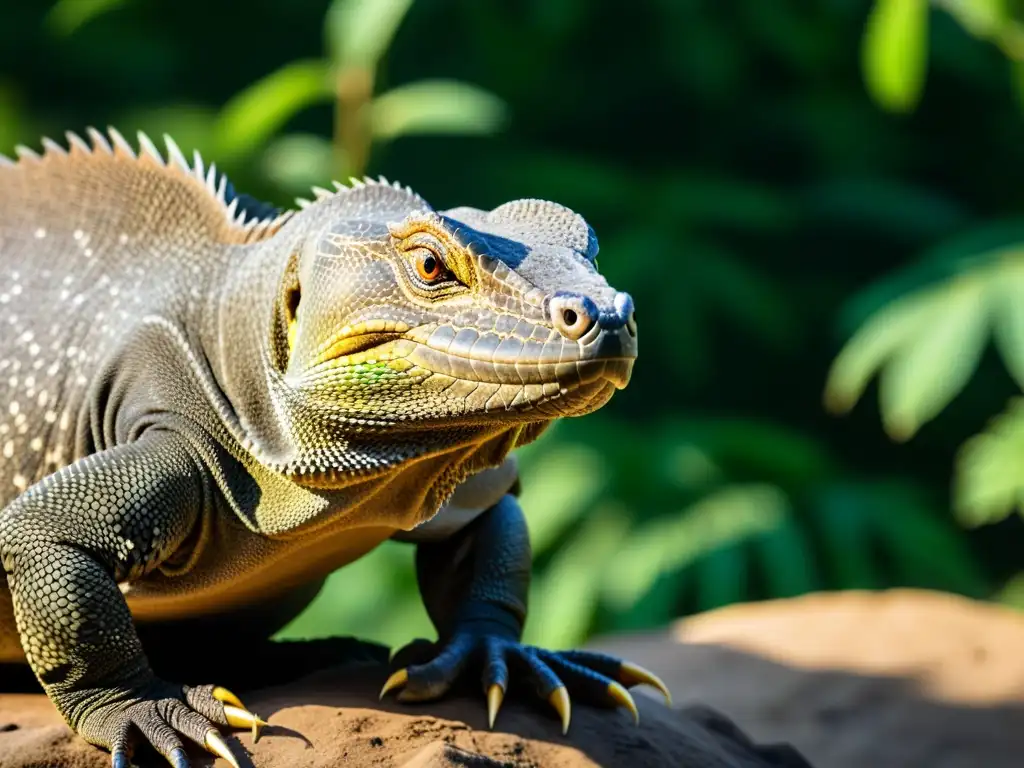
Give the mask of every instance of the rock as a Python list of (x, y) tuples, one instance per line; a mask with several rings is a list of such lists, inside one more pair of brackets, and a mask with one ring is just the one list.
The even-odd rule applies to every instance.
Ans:
[(601, 640), (594, 645), (646, 665), (665, 679), (679, 704), (700, 702), (726, 714), (755, 740), (791, 743), (817, 768), (906, 768), (913, 765), (934, 768), (1017, 768), (1024, 753), (1024, 615), (1000, 606), (918, 589), (879, 592), (826, 593), (763, 603), (732, 606), (677, 622), (668, 631)]
[[(375, 699), (385, 672), (377, 656), (356, 666), (332, 668), (296, 681), (245, 693), (244, 700), (274, 725), (255, 746), (245, 733), (233, 743), (238, 755), (250, 754), (254, 766), (381, 766), (415, 768), (458, 766), (644, 767), (807, 766), (788, 744), (792, 744), (815, 768), (976, 768), (1008, 768), (1020, 765), (1024, 739), (1024, 616), (1002, 607), (917, 589), (892, 591), (831, 593), (731, 607), (683, 620), (663, 631), (600, 639), (592, 645), (650, 667), (667, 680), (681, 710), (669, 711), (642, 688), (635, 689), (642, 725), (636, 729), (625, 713), (574, 706), (569, 738), (563, 738), (547, 705), (509, 698), (492, 733), (486, 729), (483, 697), (471, 688), (435, 703), (410, 706)], [(107, 757), (70, 734), (42, 695), (0, 695), (0, 768), (98, 768), (109, 765)], [(304, 659), (336, 658), (334, 648), (297, 647)], [(297, 667), (282, 658), (273, 665), (278, 673)], [(195, 765), (212, 764), (197, 751)]]
[[(633, 768), (808, 768), (807, 764), (785, 746), (758, 747), (725, 718), (705, 708), (675, 711), (650, 698), (638, 697), (642, 723), (637, 728), (626, 712), (575, 705), (568, 737), (562, 737), (557, 719), (545, 704), (508, 696), (493, 732), (486, 729), (484, 697), (468, 691), (429, 704), (407, 705), (388, 699), (379, 703), (376, 696), (387, 669), (376, 663), (325, 670), (292, 683), (245, 693), (245, 704), (272, 723), (255, 745), (247, 733), (231, 740), (236, 755), (246, 755), (256, 767), (305, 768), (336, 766), (393, 766), (400, 768), (581, 768), (593, 766), (629, 766)], [(48, 701), (40, 694), (0, 695), (0, 722), (17, 724), (17, 729), (0, 733), (0, 768), (109, 768), (109, 756), (78, 739), (61, 722)], [(194, 765), (210, 765), (214, 762), (199, 751), (193, 751)], [(145, 762), (141, 750), (137, 761), (143, 765), (162, 765), (151, 752)]]

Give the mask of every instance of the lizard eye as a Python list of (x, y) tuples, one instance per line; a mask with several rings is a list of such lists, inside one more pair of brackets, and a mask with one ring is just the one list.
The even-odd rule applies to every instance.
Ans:
[(417, 256), (415, 261), (417, 272), (420, 278), (429, 283), (436, 282), (447, 275), (447, 271), (441, 259), (429, 249), (422, 248)]

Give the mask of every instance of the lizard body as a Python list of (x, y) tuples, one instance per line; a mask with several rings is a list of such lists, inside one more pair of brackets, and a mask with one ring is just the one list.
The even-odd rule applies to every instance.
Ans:
[(590, 413), (627, 383), (637, 349), (631, 298), (609, 287), (595, 268), (596, 237), (583, 218), (556, 203), (516, 200), (487, 213), (470, 207), (437, 212), (411, 190), (379, 180), (315, 192), (317, 199), (282, 214), (240, 195), (197, 155), (190, 163), (168, 138), (168, 159), (141, 133), (138, 153), (116, 132), (90, 132), (91, 145), (69, 133), (67, 150), (47, 140), (42, 156), (21, 148), (18, 162), (0, 159), (0, 527), (0, 551), (7, 585), (0, 584), (0, 662), (26, 659), (59, 711), (78, 732), (126, 764), (136, 729), (175, 765), (187, 765), (179, 735), (224, 752), (213, 725), (247, 724), (253, 717), (220, 688), (172, 685), (153, 676), (134, 628), (244, 610), (312, 583), (392, 537), (416, 543), (420, 588), (439, 634), (440, 654), (392, 677), (406, 699), (440, 696), (481, 650), (492, 718), (509, 679), (503, 658), (526, 657), (535, 685), (568, 718), (567, 684), (604, 703), (629, 700), (621, 685), (653, 680), (631, 665), (595, 655), (560, 655), (519, 646), (530, 566), (528, 535), (513, 492), (517, 477), (511, 451), (535, 438), (554, 418)]

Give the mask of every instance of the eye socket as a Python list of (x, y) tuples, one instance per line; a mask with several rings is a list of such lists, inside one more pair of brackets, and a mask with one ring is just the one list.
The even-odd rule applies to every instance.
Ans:
[(420, 278), (429, 283), (433, 283), (438, 281), (447, 275), (447, 270), (441, 259), (434, 253), (431, 250), (423, 248), (417, 255), (415, 262), (417, 272)]

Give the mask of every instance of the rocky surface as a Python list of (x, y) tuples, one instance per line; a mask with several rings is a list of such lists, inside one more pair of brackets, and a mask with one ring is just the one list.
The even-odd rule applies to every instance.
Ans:
[[(387, 701), (378, 704), (376, 693), (387, 673), (384, 667), (368, 666), (357, 669), (332, 669), (287, 685), (246, 694), (245, 703), (272, 723), (255, 746), (248, 734), (240, 734), (232, 746), (244, 765), (302, 768), (345, 766), (392, 766), (404, 768), (502, 768), (579, 768), (595, 766), (698, 768), (805, 768), (806, 764), (785, 747), (755, 747), (725, 719), (701, 707), (676, 712), (649, 698), (640, 698), (641, 724), (637, 728), (626, 713), (575, 706), (569, 736), (561, 736), (558, 721), (541, 707), (510, 699), (502, 709), (493, 732), (486, 729), (483, 699), (461, 694), (432, 704), (405, 705)], [(23, 694), (0, 697), (0, 765), (4, 768), (109, 768), (109, 756), (83, 743), (62, 724), (44, 696)], [(138, 754), (139, 764), (162, 765), (154, 756)], [(194, 765), (211, 765), (214, 761), (195, 751)], [(217, 768), (226, 768), (226, 762), (217, 760)]]
[[(881, 593), (850, 592), (735, 606), (688, 619), (660, 632), (605, 639), (593, 645), (650, 667), (670, 683), (679, 709), (672, 711), (636, 688), (642, 724), (635, 728), (626, 713), (574, 706), (571, 731), (564, 739), (546, 705), (509, 699), (493, 732), (486, 730), (483, 698), (471, 689), (432, 704), (405, 705), (375, 698), (385, 671), (377, 661), (323, 671), (289, 683), (245, 693), (244, 700), (273, 724), (255, 746), (247, 733), (232, 741), (235, 752), (255, 766), (388, 766), (414, 768), (453, 766), (604, 766), (698, 768), (736, 766), (805, 766), (800, 757), (783, 745), (792, 743), (814, 768), (967, 768), (1020, 766), (1024, 740), (1024, 618), (1015, 612), (942, 594), (900, 589)], [(0, 695), (0, 768), (100, 768), (109, 759), (70, 734), (41, 695)], [(196, 752), (196, 766), (213, 762)]]
[(1024, 616), (1008, 609), (940, 593), (914, 590), (809, 595), (796, 599), (733, 606), (681, 621), (666, 631), (644, 636), (609, 639), (598, 644), (603, 650), (627, 654), (663, 676), (680, 706), (698, 701), (730, 716), (752, 739), (791, 743), (817, 768), (1016, 768), (1024, 763)]

